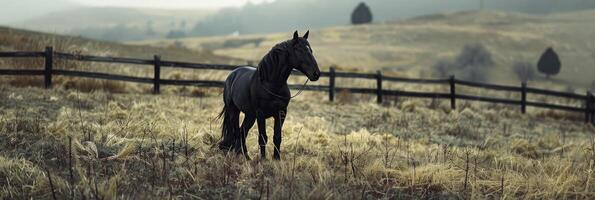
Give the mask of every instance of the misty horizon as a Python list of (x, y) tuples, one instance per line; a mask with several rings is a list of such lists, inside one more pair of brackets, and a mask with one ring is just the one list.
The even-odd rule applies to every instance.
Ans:
[(73, 2), (77, 2), (83, 5), (95, 7), (117, 7), (140, 8), (176, 9), (182, 9), (180, 10), (191, 9), (219, 9), (229, 7), (239, 7), (243, 6), (248, 3), (257, 4), (274, 1), (276, 0), (219, 0), (215, 1), (207, 0), (175, 0), (175, 4), (171, 1), (155, 0), (107, 0), (100, 1), (88, 0), (68, 0)]

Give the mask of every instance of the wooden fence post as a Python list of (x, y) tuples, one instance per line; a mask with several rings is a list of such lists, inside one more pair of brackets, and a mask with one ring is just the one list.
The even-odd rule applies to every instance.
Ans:
[(594, 125), (595, 125), (595, 111), (592, 110), (594, 110), (595, 102), (595, 98), (591, 92), (589, 90), (590, 104), (590, 108), (592, 112), (590, 114), (591, 124)]
[(377, 96), (377, 103), (382, 103), (383, 101), (383, 95), (382, 82), (383, 76), (381, 71), (379, 69), (377, 72), (377, 92), (376, 90)]
[(335, 78), (336, 74), (335, 73), (335, 67), (331, 67), (329, 73), (329, 101), (333, 102), (335, 98)]
[(595, 125), (595, 111), (592, 110), (594, 110), (595, 102), (595, 98), (591, 92), (589, 90), (590, 102), (590, 108), (592, 111), (590, 114), (591, 124), (594, 125)]
[(593, 116), (591, 111), (593, 107), (592, 106), (593, 96), (591, 92), (589, 91), (588, 90), (586, 94), (585, 105), (585, 123), (592, 123), (593, 121)]
[(48, 47), (45, 48), (45, 62), (44, 81), (44, 85), (46, 89), (52, 88), (51, 87), (52, 81), (53, 61), (53, 47), (48, 46)]
[(526, 112), (526, 101), (527, 89), (526, 89), (527, 87), (526, 82), (522, 82), (521, 89), (521, 110), (524, 115)]
[(159, 55), (154, 55), (154, 83), (153, 94), (159, 94), (160, 92), (160, 75), (161, 59)]
[(456, 99), (455, 82), (455, 76), (453, 75), (451, 75), (449, 79), (450, 89), (451, 108), (452, 110), (456, 109)]

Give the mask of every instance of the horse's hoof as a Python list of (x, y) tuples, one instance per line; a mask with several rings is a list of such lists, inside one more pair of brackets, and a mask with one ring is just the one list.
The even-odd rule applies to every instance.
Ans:
[(232, 147), (228, 145), (223, 144), (219, 144), (217, 145), (219, 149), (220, 150), (228, 152), (232, 150)]
[(278, 155), (276, 156), (274, 156), (274, 160), (281, 160), (280, 156)]

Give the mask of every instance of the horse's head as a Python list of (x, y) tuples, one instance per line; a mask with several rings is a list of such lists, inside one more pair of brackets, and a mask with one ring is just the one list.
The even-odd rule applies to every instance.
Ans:
[(309, 43), (307, 40), (309, 35), (309, 30), (303, 37), (299, 37), (297, 31), (295, 31), (291, 42), (292, 50), (290, 50), (290, 57), (289, 59), (291, 63), (292, 67), (306, 75), (311, 81), (317, 81), (320, 77), (320, 70)]

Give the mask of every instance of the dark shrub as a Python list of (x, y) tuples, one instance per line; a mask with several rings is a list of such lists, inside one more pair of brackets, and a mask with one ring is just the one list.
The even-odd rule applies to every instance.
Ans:
[(433, 68), (436, 75), (442, 78), (446, 77), (450, 75), (455, 75), (460, 78), (465, 80), (474, 81), (479, 81), (481, 82), (486, 80), (487, 76), (485, 73), (485, 68), (494, 65), (491, 53), (481, 44), (473, 44), (469, 45), (465, 45), (458, 56), (454, 62), (450, 62), (445, 60), (441, 60), (434, 64)]
[(469, 44), (464, 46), (461, 52), (457, 57), (453, 66), (457, 68), (462, 72), (458, 74), (465, 80), (478, 82), (482, 82), (487, 80), (487, 76), (484, 68), (489, 67), (494, 65), (491, 52), (483, 45), (479, 43), (475, 44)]
[(543, 53), (537, 65), (539, 72), (546, 74), (547, 79), (548, 78), (553, 75), (557, 75), (560, 72), (561, 64), (559, 57), (555, 51), (550, 47)]
[(520, 81), (525, 82), (532, 80), (535, 78), (535, 70), (533, 64), (532, 64), (528, 62), (516, 62), (513, 66), (513, 70), (516, 75)]
[(475, 44), (465, 45), (459, 56), (456, 59), (455, 64), (461, 68), (465, 68), (469, 66), (486, 67), (493, 66), (494, 62), (491, 54), (484, 45), (477, 43), (479, 44)]
[(352, 24), (356, 25), (357, 24), (362, 24), (371, 23), (373, 19), (373, 17), (370, 8), (363, 2), (361, 2), (355, 9), (352, 14), (351, 16), (351, 20)]

